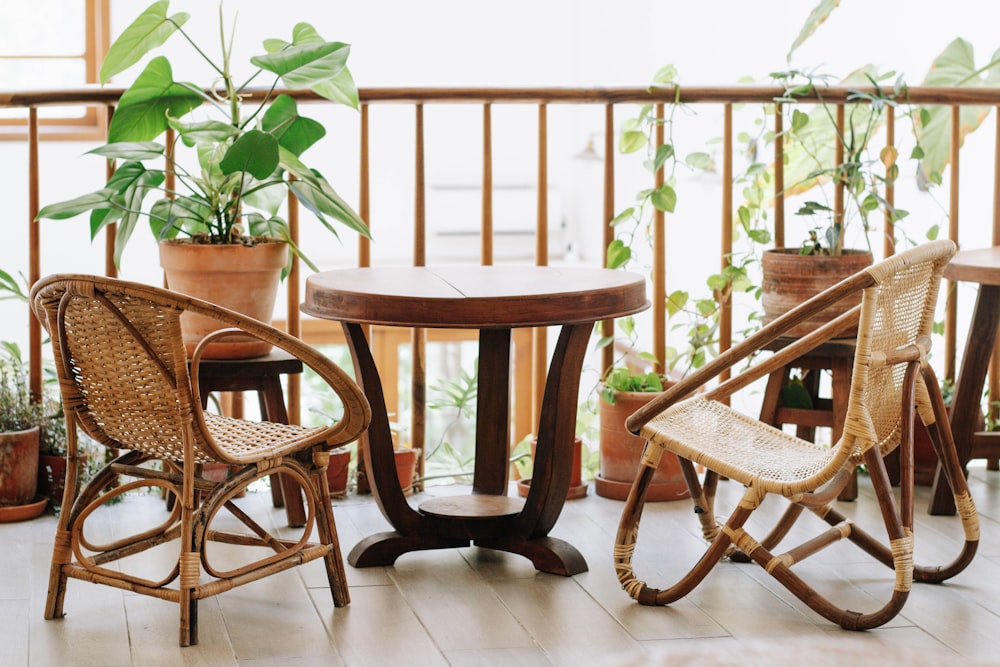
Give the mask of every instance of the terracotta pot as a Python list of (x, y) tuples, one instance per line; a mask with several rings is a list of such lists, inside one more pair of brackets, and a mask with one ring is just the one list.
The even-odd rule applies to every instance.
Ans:
[[(160, 262), (165, 272), (168, 287), (175, 291), (223, 306), (267, 323), (271, 322), (282, 269), (287, 265), (288, 249), (286, 242), (278, 240), (263, 242), (251, 247), (237, 244), (219, 245), (186, 243), (180, 240), (166, 240), (159, 243)], [(272, 345), (247, 337), (233, 339), (210, 344), (205, 351), (205, 358), (226, 359), (249, 358), (266, 355)], [(182, 331), (188, 355), (192, 354), (195, 347), (204, 336), (222, 327), (216, 320), (185, 312), (181, 319)]]
[[(659, 394), (653, 392), (615, 392), (616, 402), (612, 405), (601, 399), (599, 412), (600, 422), (600, 471), (595, 477), (595, 491), (599, 496), (621, 500), (626, 499), (639, 470), (642, 453), (645, 443), (643, 439), (628, 432), (625, 427), (626, 418)], [(670, 452), (664, 452), (646, 495), (646, 501), (665, 501), (686, 498), (690, 495), (676, 456)]]
[[(764, 313), (763, 324), (768, 323), (816, 294), (872, 264), (873, 259), (870, 251), (844, 250), (840, 257), (800, 255), (798, 248), (778, 248), (763, 252), (762, 258), (762, 294), (761, 301)], [(801, 337), (860, 303), (862, 295), (858, 294), (855, 299), (848, 299), (820, 313), (792, 328), (786, 335), (790, 337)], [(856, 329), (852, 332), (846, 332), (845, 336), (856, 335)]]
[[(582, 482), (582, 440), (579, 438), (575, 438), (573, 448), (573, 457), (570, 484), (566, 497), (568, 500), (581, 498), (587, 495), (587, 484)], [(517, 488), (519, 496), (526, 497), (530, 489), (531, 478), (525, 478), (517, 480)], [(531, 448), (532, 459), (534, 459), (535, 450), (537, 439), (532, 439)]]
[(0, 432), (0, 505), (9, 506), (25, 505), (36, 500), (38, 472), (40, 428), (36, 426), (26, 430), (10, 432)]
[(402, 448), (394, 450), (394, 457), (397, 475), (402, 489), (405, 495), (412, 495), (416, 471), (416, 465), (421, 452), (420, 448)]
[(65, 485), (67, 462), (65, 457), (61, 455), (41, 454), (39, 458), (37, 481), (37, 494), (50, 500), (54, 507), (59, 507), (62, 501), (63, 493)]
[(344, 497), (347, 493), (347, 487), (350, 459), (350, 450), (346, 448), (339, 448), (330, 451), (330, 456), (326, 474), (331, 496), (336, 497)]

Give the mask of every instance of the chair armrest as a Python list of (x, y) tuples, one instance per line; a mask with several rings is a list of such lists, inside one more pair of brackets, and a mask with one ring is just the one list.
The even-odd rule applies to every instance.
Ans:
[(339, 366), (299, 339), (279, 330), (249, 318), (235, 326), (218, 330), (207, 335), (196, 347), (190, 359), (190, 373), (196, 418), (204, 424), (199, 377), (202, 356), (208, 344), (218, 339), (235, 333), (246, 334), (265, 341), (290, 354), (322, 378), (337, 395), (343, 404), (344, 412), (340, 420), (322, 433), (322, 439), (334, 447), (351, 442), (356, 439), (367, 429), (371, 419), (371, 410), (368, 402), (360, 388)]
[[(742, 361), (756, 354), (796, 325), (833, 304), (872, 284), (874, 279), (864, 271), (845, 279), (782, 315), (740, 343), (727, 350), (698, 370), (662, 393), (631, 415), (626, 421), (626, 427), (632, 434), (638, 434), (644, 425), (672, 405), (686, 398)], [(792, 344), (761, 363), (752, 366), (730, 380), (725, 381), (706, 395), (710, 400), (724, 398), (794, 359), (843, 333), (859, 320), (860, 307), (854, 307), (835, 319)]]

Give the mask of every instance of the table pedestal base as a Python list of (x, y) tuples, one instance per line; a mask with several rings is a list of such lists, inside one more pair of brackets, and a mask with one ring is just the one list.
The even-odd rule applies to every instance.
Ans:
[(404, 536), (395, 531), (377, 533), (366, 537), (356, 544), (346, 559), (354, 567), (361, 568), (377, 566), (391, 566), (401, 554), (413, 551), (464, 547), (472, 545), (521, 555), (529, 559), (537, 571), (564, 576), (571, 576), (588, 570), (585, 559), (577, 549), (563, 540), (548, 536), (532, 539), (453, 539), (430, 536)]

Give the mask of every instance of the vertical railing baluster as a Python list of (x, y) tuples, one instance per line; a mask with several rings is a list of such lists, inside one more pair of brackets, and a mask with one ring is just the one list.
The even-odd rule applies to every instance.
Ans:
[[(950, 159), (949, 227), (948, 238), (958, 244), (958, 230), (959, 208), (958, 202), (960, 165), (959, 158), (961, 137), (960, 132), (960, 106), (952, 106), (950, 137), (951, 142)], [(944, 377), (948, 379), (955, 379), (957, 343), (957, 307), (958, 297), (954, 281), (947, 280), (945, 293), (952, 296), (947, 302), (945, 318), (945, 340)]]
[[(363, 103), (360, 107), (360, 160), (359, 215), (370, 228), (371, 224), (370, 215), (370, 163), (369, 140), (369, 104)], [(358, 236), (358, 267), (367, 267), (371, 266), (371, 244), (369, 239), (363, 236)]]
[(784, 107), (783, 103), (775, 102), (774, 132), (775, 136), (774, 145), (774, 154), (773, 158), (775, 167), (774, 172), (774, 234), (773, 243), (776, 248), (785, 247), (785, 228), (784, 171), (785, 167), (784, 156), (784, 129), (783, 125), (784, 113)]
[[(104, 232), (105, 250), (105, 275), (111, 277), (117, 277), (118, 273), (117, 266), (114, 261), (115, 245), (117, 233), (117, 223), (114, 222), (107, 225)], [(115, 165), (114, 161), (110, 159), (106, 161), (106, 181), (111, 179), (115, 171)], [(105, 129), (105, 139), (115, 110), (114, 106), (108, 105), (107, 122)], [(172, 145), (167, 145), (168, 155), (172, 155)]]
[[(652, 302), (653, 336), (652, 353), (656, 359), (654, 368), (655, 372), (662, 373), (666, 372), (666, 263), (665, 212), (654, 207), (653, 221), (652, 294)], [(655, 106), (656, 127), (655, 132), (655, 147), (658, 151), (665, 141), (664, 113), (666, 107), (662, 102)], [(658, 189), (665, 182), (665, 168), (662, 164), (656, 171), (654, 177), (654, 187)]]
[[(721, 234), (721, 264), (720, 271), (724, 271), (732, 254), (733, 244), (733, 155), (734, 151), (733, 124), (733, 106), (730, 102), (724, 105), (722, 188), (722, 194), (723, 200), (721, 210), (722, 219)], [(719, 349), (720, 353), (731, 347), (732, 337), (732, 309), (731, 298), (727, 298), (721, 305), (719, 316)], [(729, 370), (720, 377), (721, 381), (729, 377)]]
[(491, 104), (486, 102), (483, 106), (483, 133), (482, 200), (481, 237), (481, 264), (487, 266), (493, 264), (493, 171), (492, 148), (492, 123)]
[[(411, 338), (412, 358), (411, 396), (411, 446), (422, 448), (426, 454), (425, 437), (426, 415), (426, 330), (414, 327)], [(426, 266), (426, 191), (425, 168), (424, 119), (424, 108), (422, 102), (415, 105), (416, 114), (415, 143), (414, 266)], [(424, 469), (424, 454), (418, 463), (418, 474), (422, 476)]]
[[(614, 231), (609, 223), (614, 217), (614, 157), (615, 153), (614, 130), (614, 105), (609, 103), (605, 105), (604, 142), (603, 200), (602, 237), (604, 252), (614, 239)], [(602, 351), (602, 371), (610, 368), (614, 361), (614, 350), (613, 345), (608, 345)], [(614, 336), (614, 320), (606, 320), (601, 323), (601, 336), (607, 340)], [(602, 266), (606, 266), (606, 255), (601, 255)]]
[[(885, 232), (883, 236), (883, 256), (887, 257), (895, 253), (895, 224), (889, 211), (895, 207), (895, 191), (894, 180), (887, 178), (884, 197), (888, 205), (884, 216)], [(895, 141), (895, 110), (890, 105), (887, 109), (886, 124), (886, 149), (896, 150)], [(898, 165), (895, 170), (898, 172)]]
[[(535, 263), (541, 267), (549, 264), (548, 212), (548, 196), (547, 105), (543, 103), (538, 106), (538, 151), (536, 238)], [(541, 403), (547, 371), (547, 331), (544, 327), (534, 328), (532, 335), (532, 380), (531, 403), (531, 423), (533, 427), (539, 423)], [(515, 437), (521, 437), (521, 433), (515, 433)]]
[[(301, 338), (301, 314), (299, 307), (301, 300), (301, 262), (298, 256), (292, 253), (289, 273), (286, 279), (287, 300), (286, 305), (286, 330), (290, 335)], [(301, 374), (292, 373), (287, 376), (287, 410), (289, 423), (296, 424), (301, 424)], [(300, 242), (300, 209), (299, 200), (293, 193), (289, 193), (287, 206), (288, 224), (288, 234), (297, 248)]]
[[(835, 143), (835, 169), (839, 170), (844, 163), (845, 113), (845, 107), (842, 103), (836, 106), (836, 125), (837, 139)], [(840, 226), (839, 235), (843, 240), (845, 216), (845, 184), (842, 178), (838, 177), (834, 190), (834, 223)]]
[[(28, 223), (29, 227), (28, 242), (29, 265), (28, 270), (28, 281), (31, 286), (41, 278), (41, 252), (40, 223), (35, 220), (40, 208), (40, 197), (39, 127), (37, 109), (30, 106), (28, 120)], [(27, 312), (29, 328), (29, 389), (33, 398), (41, 399), (42, 392), (41, 333), (41, 326), (28, 307)]]

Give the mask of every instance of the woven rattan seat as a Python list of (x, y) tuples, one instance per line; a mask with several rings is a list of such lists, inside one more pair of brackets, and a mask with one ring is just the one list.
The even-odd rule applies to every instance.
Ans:
[[(68, 429), (67, 477), (55, 542), (45, 617), (62, 617), (68, 578), (77, 578), (176, 602), (180, 607), (180, 645), (197, 644), (197, 601), (318, 558), (323, 558), (335, 606), (347, 605), (349, 597), (325, 473), (330, 449), (356, 439), (370, 423), (370, 408), (359, 388), (340, 368), (301, 341), (250, 318), (167, 290), (108, 278), (66, 274), (42, 279), (31, 289), (31, 308), (51, 335)], [(296, 357), (326, 381), (341, 404), (342, 416), (332, 424), (310, 427), (231, 418), (203, 412), (197, 375), (207, 341), (233, 335), (237, 331), (259, 338)], [(175, 497), (165, 520), (107, 544), (95, 544), (84, 536), (84, 522), (95, 509), (129, 491), (144, 488), (158, 488)], [(253, 518), (239, 506), (238, 496), (253, 482), (277, 473), (291, 477), (302, 489), (309, 512), (300, 538), (273, 535), (266, 527), (271, 521)], [(79, 489), (76, 427), (120, 454)], [(176, 542), (176, 560), (157, 580), (133, 573), (122, 559), (169, 542)], [(182, 339), (180, 317), (186, 311), (214, 317), (227, 327), (203, 341), (188, 360)], [(226, 463), (232, 472), (226, 480), (214, 481), (196, 476), (201, 464)], [(224, 554), (217, 563), (205, 547), (207, 542), (223, 542), (244, 552), (233, 564)], [(224, 521), (225, 530), (212, 522), (220, 512), (234, 516), (247, 530), (234, 531), (231, 520)], [(319, 541), (308, 541), (314, 529)]]
[[(941, 273), (955, 250), (951, 241), (936, 241), (897, 254), (847, 279), (782, 316), (662, 394), (630, 417), (627, 427), (647, 440), (641, 467), (625, 505), (617, 533), (614, 558), (618, 577), (624, 589), (642, 604), (667, 604), (688, 595), (723, 558), (757, 563), (815, 611), (848, 630), (881, 626), (901, 611), (913, 581), (941, 582), (960, 573), (971, 561), (978, 545), (978, 518), (957, 457), (939, 384), (928, 362), (930, 336)], [(858, 329), (846, 418), (841, 437), (829, 447), (815, 445), (728, 407), (729, 397), (857, 325)], [(651, 588), (635, 574), (632, 563), (646, 489), (664, 451), (678, 455), (708, 547), (701, 559), (676, 584), (664, 589)], [(928, 426), (955, 498), (965, 539), (955, 560), (942, 566), (921, 566), (913, 563), (913, 421), (915, 414)], [(845, 538), (893, 570), (891, 597), (881, 608), (860, 613), (837, 606), (792, 571), (794, 564)], [(835, 500), (861, 464), (866, 465), (885, 524), (881, 532), (868, 533), (836, 508)], [(768, 352), (792, 326), (836, 302), (861, 292), (861, 305), (775, 353)], [(762, 540), (752, 537), (745, 525), (753, 512), (771, 495), (782, 496), (790, 503), (782, 518)], [(716, 519), (715, 492), (722, 478), (746, 486), (742, 498), (724, 521)], [(809, 539), (776, 552), (801, 516), (818, 516), (822, 530)], [(895, 500), (883, 456), (898, 449), (901, 464), (899, 500)], [(744, 370), (714, 386), (709, 385), (738, 365)], [(695, 463), (707, 469), (700, 480)], [(696, 389), (708, 385), (706, 392), (695, 395)]]

